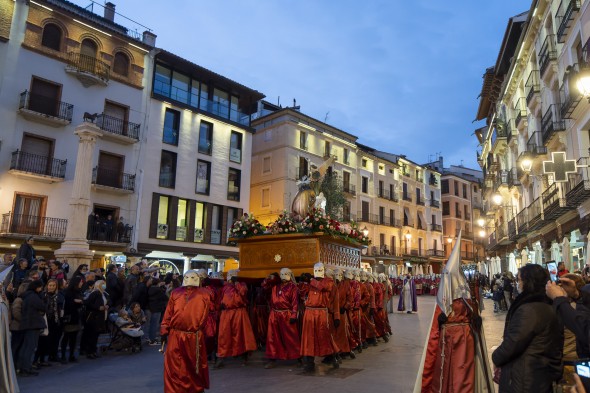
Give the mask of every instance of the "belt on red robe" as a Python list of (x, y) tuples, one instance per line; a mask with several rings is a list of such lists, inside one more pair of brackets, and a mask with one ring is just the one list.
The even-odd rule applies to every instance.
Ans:
[(199, 338), (199, 334), (200, 328), (195, 331), (186, 331), (170, 327), (172, 328), (169, 329), (182, 333), (188, 334), (192, 334), (196, 335), (196, 366), (195, 370), (197, 375), (199, 374), (199, 363), (200, 357)]
[(272, 311), (277, 312), (288, 312), (292, 310), (288, 309), (278, 309), (272, 308)]
[(314, 307), (306, 306), (307, 309), (325, 310), (329, 310), (325, 307)]

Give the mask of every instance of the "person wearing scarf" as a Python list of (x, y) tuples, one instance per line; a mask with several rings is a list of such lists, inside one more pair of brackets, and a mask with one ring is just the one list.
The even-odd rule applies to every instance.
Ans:
[(97, 344), (99, 334), (104, 330), (109, 306), (106, 294), (106, 284), (104, 280), (99, 280), (94, 283), (94, 289), (84, 302), (87, 312), (84, 324), (84, 328), (86, 332), (85, 336), (86, 340), (84, 348), (88, 359), (94, 359), (98, 358), (97, 353)]
[(539, 265), (533, 264), (527, 264), (519, 269), (517, 280), (518, 295), (511, 305), (506, 318), (502, 344), (491, 354), (497, 376), (497, 368), (501, 369), (499, 380), (499, 393), (525, 392), (546, 393), (552, 392), (552, 383), (561, 377), (562, 371), (563, 328), (559, 324), (557, 316), (545, 291), (546, 284), (549, 280), (549, 273)]
[(46, 316), (48, 327), (48, 335), (44, 336), (40, 336), (35, 357), (35, 363), (39, 366), (49, 366), (50, 364), (45, 362), (45, 358), (49, 356), (49, 361), (55, 362), (59, 361), (57, 356), (59, 343), (63, 332), (63, 327), (61, 321), (63, 316), (65, 300), (63, 294), (58, 291), (58, 281), (55, 279), (49, 279), (41, 296), (46, 305)]

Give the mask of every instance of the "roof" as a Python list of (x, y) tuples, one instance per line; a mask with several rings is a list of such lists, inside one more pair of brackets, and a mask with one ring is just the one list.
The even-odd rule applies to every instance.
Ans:
[(241, 99), (249, 98), (251, 102), (256, 102), (264, 98), (264, 94), (243, 85), (228, 78), (196, 64), (164, 49), (160, 49), (155, 59), (170, 65), (176, 70), (195, 78), (202, 82), (210, 83), (214, 86), (236, 95)]

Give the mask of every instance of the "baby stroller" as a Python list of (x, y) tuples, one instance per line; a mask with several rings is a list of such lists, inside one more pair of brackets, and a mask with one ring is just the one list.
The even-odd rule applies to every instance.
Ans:
[(142, 338), (144, 333), (141, 327), (123, 318), (117, 314), (115, 313), (109, 315), (110, 332), (111, 340), (108, 348), (117, 351), (126, 351), (130, 350), (133, 353), (142, 351)]

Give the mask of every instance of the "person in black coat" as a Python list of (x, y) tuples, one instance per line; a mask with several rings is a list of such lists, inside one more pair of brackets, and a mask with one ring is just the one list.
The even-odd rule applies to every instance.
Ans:
[(28, 263), (28, 268), (32, 267), (35, 257), (35, 251), (33, 247), (34, 240), (33, 236), (28, 236), (25, 241), (21, 245), (15, 259), (17, 262), (22, 258), (26, 259)]
[(64, 334), (61, 343), (61, 362), (65, 364), (66, 362), (66, 350), (69, 345), (69, 362), (77, 362), (75, 355), (76, 343), (79, 330), (80, 332), (82, 319), (81, 316), (81, 312), (83, 304), (83, 298), (82, 287), (84, 282), (82, 276), (77, 276), (72, 278), (68, 286), (64, 291), (64, 305), (63, 326)]
[(563, 328), (560, 324), (549, 299), (545, 293), (545, 286), (549, 279), (548, 272), (539, 265), (533, 264), (527, 264), (520, 269), (517, 278), (517, 284), (520, 293), (514, 301), (509, 310), (506, 318), (502, 344), (492, 353), (492, 360), (495, 368), (501, 368), (501, 373), (499, 387), (499, 393), (525, 392), (546, 393), (552, 392), (552, 383), (560, 378), (562, 373)]
[(168, 299), (166, 292), (165, 282), (153, 277), (151, 286), (148, 289), (148, 309), (150, 313), (149, 322), (149, 329), (148, 336), (150, 345), (155, 345), (160, 344), (155, 340), (160, 330), (160, 322), (162, 313), (165, 311), (167, 305)]
[(97, 347), (98, 337), (105, 327), (106, 318), (109, 306), (106, 292), (106, 284), (104, 280), (99, 280), (94, 283), (94, 289), (84, 302), (87, 311), (84, 324), (85, 336), (85, 342), (81, 343), (86, 353), (87, 358), (92, 359), (97, 359)]
[(136, 302), (140, 304), (142, 310), (147, 310), (148, 300), (148, 288), (152, 285), (153, 277), (141, 276), (140, 280), (135, 289), (131, 298), (131, 303)]
[(20, 328), (24, 333), (24, 340), (19, 352), (16, 367), (22, 376), (39, 375), (32, 368), (33, 357), (41, 331), (47, 327), (44, 318), (46, 306), (41, 297), (40, 294), (43, 289), (43, 284), (41, 280), (30, 282), (28, 290), (22, 296), (23, 301)]
[(106, 284), (106, 290), (109, 296), (112, 306), (116, 307), (120, 305), (122, 301), (123, 291), (118, 276), (118, 270), (117, 266), (113, 264), (109, 264), (107, 267)]

